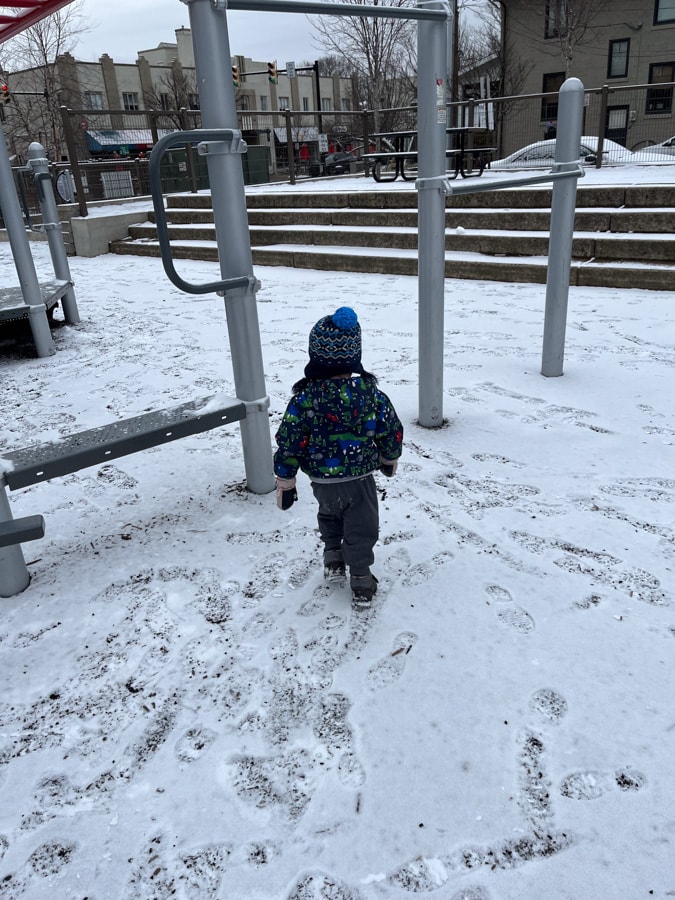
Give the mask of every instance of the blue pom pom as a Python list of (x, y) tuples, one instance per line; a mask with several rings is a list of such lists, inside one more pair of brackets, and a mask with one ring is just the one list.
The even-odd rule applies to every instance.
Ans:
[(349, 307), (340, 307), (332, 316), (333, 323), (339, 328), (343, 330), (348, 330), (354, 328), (358, 323), (358, 319), (354, 310)]

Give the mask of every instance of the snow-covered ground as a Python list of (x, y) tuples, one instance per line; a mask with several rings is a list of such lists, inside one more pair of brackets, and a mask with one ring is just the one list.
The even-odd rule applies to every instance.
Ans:
[[(583, 288), (571, 289), (564, 376), (547, 380), (539, 374), (544, 302), (542, 285), (446, 281), (445, 429), (430, 431), (417, 426), (417, 284), (415, 278), (260, 268), (259, 311), (273, 431), (304, 365), (310, 325), (342, 304), (355, 306), (364, 328), (364, 364), (377, 374), (405, 424), (405, 451), (395, 480), (380, 479), (381, 535), (374, 568), (382, 587), (373, 611), (351, 611), (347, 589), (323, 584), (314, 503), (307, 479), (299, 479), (300, 502), (283, 514), (270, 496), (246, 493), (238, 427), (226, 427), (11, 494), (14, 515), (45, 514), (47, 536), (23, 547), (33, 579), (25, 592), (0, 604), (0, 897), (36, 899), (396, 900), (414, 895), (445, 900), (627, 900), (675, 897), (675, 587), (675, 409), (675, 294)], [(166, 280), (159, 260), (108, 255), (71, 261), (82, 324), (55, 330), (56, 356), (35, 360), (30, 346), (0, 333), (1, 402), (0, 453), (188, 399), (233, 391), (222, 300), (183, 295)], [(190, 281), (214, 280), (215, 264), (184, 261), (178, 268)], [(17, 283), (8, 244), (0, 244), (0, 270), (4, 283)], [(655, 181), (654, 169), (624, 169), (597, 176)], [(32, 247), (40, 273), (50, 274), (46, 245)], [(334, 179), (333, 189), (368, 185), (365, 179)]]

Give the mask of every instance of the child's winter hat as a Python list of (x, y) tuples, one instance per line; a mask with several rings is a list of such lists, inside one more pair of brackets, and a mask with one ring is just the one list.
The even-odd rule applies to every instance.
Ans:
[(329, 377), (342, 372), (362, 372), (361, 357), (361, 330), (356, 313), (349, 307), (340, 307), (336, 312), (319, 320), (311, 330), (309, 338), (309, 353), (310, 361), (305, 370), (306, 377), (311, 378)]

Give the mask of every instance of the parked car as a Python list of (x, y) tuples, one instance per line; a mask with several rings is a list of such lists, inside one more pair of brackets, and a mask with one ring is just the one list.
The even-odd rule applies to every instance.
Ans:
[(327, 155), (324, 160), (324, 174), (328, 176), (342, 174), (350, 172), (350, 168), (351, 164), (357, 162), (357, 158), (352, 153), (345, 151), (337, 151)]
[[(521, 149), (500, 160), (492, 161), (490, 168), (495, 169), (532, 168), (550, 168), (554, 163), (556, 139), (549, 139), (536, 142)], [(603, 143), (603, 164), (622, 164), (631, 161), (633, 154), (623, 146), (606, 138)], [(581, 136), (578, 158), (580, 162), (590, 165), (595, 165), (597, 157), (598, 139), (593, 136)]]
[(675, 136), (674, 136), (660, 143), (648, 148), (643, 148), (648, 151), (652, 149), (668, 155), (675, 156)]

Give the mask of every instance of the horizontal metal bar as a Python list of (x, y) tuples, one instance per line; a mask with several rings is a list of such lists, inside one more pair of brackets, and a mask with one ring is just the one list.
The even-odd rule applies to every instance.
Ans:
[(190, 435), (201, 433), (246, 417), (246, 407), (244, 402), (224, 397), (215, 402), (211, 397), (167, 409), (154, 411), (75, 434), (54, 442), (3, 453), (3, 458), (11, 463), (11, 469), (2, 474), (8, 487), (13, 490), (77, 471)]
[(474, 182), (470, 184), (460, 183), (451, 184), (447, 176), (424, 179), (420, 179), (415, 183), (418, 189), (438, 187), (441, 181), (446, 194), (456, 195), (499, 190), (512, 187), (550, 182), (561, 179), (583, 177), (586, 173), (581, 165), (563, 171), (551, 172), (543, 175), (518, 177), (501, 180), (497, 183), (490, 181), (479, 183)]
[(39, 515), (34, 515), (3, 522), (0, 522), (0, 547), (5, 547), (12, 546), (17, 544), (42, 538), (45, 532), (45, 521), (43, 516)]
[(162, 158), (168, 149), (175, 146), (213, 142), (230, 142), (236, 149), (232, 152), (242, 152), (246, 145), (237, 129), (196, 129), (192, 130), (172, 132), (160, 138), (154, 146), (149, 159), (149, 180), (155, 215), (155, 222), (163, 267), (168, 277), (175, 286), (186, 293), (203, 294), (212, 292), (221, 293), (227, 290), (245, 287), (251, 288), (255, 286), (255, 279), (251, 276), (238, 276), (202, 284), (196, 284), (185, 281), (178, 273), (174, 266), (164, 204), (161, 169)]
[(358, 4), (332, 3), (317, 2), (317, 0), (228, 0), (228, 10), (241, 10), (314, 14), (325, 16), (346, 16), (368, 18), (386, 18), (437, 21), (447, 20), (450, 11), (417, 7), (366, 6)]

